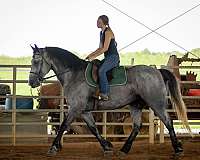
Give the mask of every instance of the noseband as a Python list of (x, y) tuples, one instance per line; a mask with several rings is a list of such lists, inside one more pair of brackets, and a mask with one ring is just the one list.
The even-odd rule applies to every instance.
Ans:
[(41, 82), (45, 79), (38, 73), (30, 71), (30, 73), (35, 74), (38, 78), (40, 82), (41, 80)]

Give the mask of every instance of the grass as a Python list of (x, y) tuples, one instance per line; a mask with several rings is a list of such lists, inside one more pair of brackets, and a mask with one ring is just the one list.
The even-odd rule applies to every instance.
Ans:
[[(191, 129), (200, 129), (200, 125), (190, 125)], [(179, 129), (183, 129), (182, 125), (174, 125), (174, 128)], [(198, 121), (199, 122), (200, 124), (200, 121)]]
[(0, 64), (3, 65), (13, 65), (11, 64), (20, 65), (30, 65), (31, 63), (31, 57), (30, 56), (20, 57), (11, 57), (3, 55), (1, 55), (0, 58)]
[(139, 65), (143, 64), (148, 65), (166, 65), (170, 55), (168, 54), (150, 54), (138, 52), (134, 52), (136, 53), (121, 53), (120, 57), (121, 61), (121, 65), (131, 65), (131, 62), (134, 57), (134, 65)]

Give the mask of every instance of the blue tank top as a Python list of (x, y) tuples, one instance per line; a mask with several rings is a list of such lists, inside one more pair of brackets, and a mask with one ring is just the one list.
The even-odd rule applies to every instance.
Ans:
[[(118, 56), (117, 45), (117, 44), (114, 38), (112, 38), (110, 42), (108, 50), (104, 53), (104, 57), (106, 57), (112, 54), (117, 54)], [(108, 28), (106, 28), (103, 33), (101, 30), (100, 35), (100, 41), (102, 44), (103, 45), (104, 45), (105, 37), (105, 32), (106, 32)]]

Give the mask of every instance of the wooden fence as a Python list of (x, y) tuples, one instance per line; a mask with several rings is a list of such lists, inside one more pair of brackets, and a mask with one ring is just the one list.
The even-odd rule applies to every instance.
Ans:
[[(17, 77), (18, 72), (17, 71), (18, 68), (27, 68), (29, 73), (30, 65), (0, 65), (0, 74), (2, 68), (8, 68), (12, 69), (12, 80), (5, 80), (7, 79), (1, 80), (0, 78), (0, 83), (8, 84), (12, 84), (12, 95), (6, 96), (0, 96), (0, 98), (5, 98), (12, 97), (12, 109), (10, 110), (0, 109), (0, 116), (4, 113), (11, 113), (11, 122), (0, 122), (0, 127), (7, 126), (11, 127), (11, 134), (2, 134), (0, 131), (0, 139), (6, 138), (10, 139), (11, 141), (10, 145), (16, 145), (19, 143), (16, 143), (17, 138), (42, 138), (55, 137), (55, 135), (48, 134), (47, 132), (44, 134), (26, 134), (28, 135), (21, 134), (17, 134), (16, 130), (18, 126), (22, 125), (29, 126), (33, 126), (42, 125), (47, 128), (47, 126), (52, 125), (60, 125), (64, 117), (64, 112), (67, 112), (67, 109), (64, 109), (64, 101), (63, 90), (60, 96), (28, 96), (30, 95), (21, 96), (17, 95), (16, 85), (19, 83), (26, 83), (28, 88), (28, 80), (18, 80)], [(16, 109), (16, 98), (57, 98), (62, 99), (60, 105), (60, 109), (32, 109), (34, 110), (26, 109)], [(47, 122), (49, 121), (41, 122), (17, 122), (17, 113), (47, 113), (50, 112), (60, 112), (60, 122)], [(159, 142), (162, 143), (164, 142), (164, 137), (168, 137), (170, 135), (164, 134), (164, 126), (162, 122), (160, 122), (151, 109), (147, 110), (143, 110), (143, 112), (147, 112), (149, 115), (149, 123), (143, 123), (143, 126), (149, 126), (149, 135), (138, 135), (138, 137), (149, 138), (149, 143), (155, 143), (155, 125), (156, 125), (160, 128), (159, 135)], [(103, 127), (102, 136), (106, 138), (117, 137), (127, 137), (130, 135), (118, 134), (108, 134), (107, 131), (108, 126), (112, 126), (121, 125), (121, 126), (128, 125), (132, 125), (132, 123), (108, 122), (107, 120), (107, 116), (109, 112), (130, 112), (126, 109), (116, 110), (96, 111), (94, 112), (99, 112), (103, 114), (103, 122), (97, 122), (96, 124)], [(81, 138), (86, 137), (95, 137), (91, 134), (65, 134), (62, 139), (62, 143), (65, 137), (77, 137)], [(190, 97), (192, 96), (183, 96), (184, 99), (200, 99), (200, 96)], [(199, 108), (195, 109), (188, 109), (188, 112), (200, 112)], [(75, 122), (71, 125), (86, 125), (85, 123), (81, 122)], [(192, 82), (194, 81), (187, 82), (180, 82), (183, 83), (195, 83), (200, 85), (200, 82)], [(190, 122), (191, 125), (195, 124), (196, 125), (200, 125), (200, 122)], [(56, 82), (54, 80), (50, 80), (45, 82), (46, 83)], [(185, 134), (181, 134), (177, 136), (190, 136)], [(0, 141), (0, 145), (5, 145), (1, 141)], [(175, 112), (172, 110), (168, 110), (168, 112)], [(44, 144), (41, 140), (39, 144)], [(193, 69), (199, 68), (199, 66), (194, 68)], [(189, 68), (192, 66), (186, 67), (184, 68)], [(0, 76), (1, 78), (1, 73)], [(200, 135), (195, 135), (198, 136)]]

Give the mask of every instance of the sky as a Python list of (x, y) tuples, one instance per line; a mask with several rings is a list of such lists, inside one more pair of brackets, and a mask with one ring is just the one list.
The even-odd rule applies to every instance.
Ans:
[[(151, 31), (111, 7), (101, 0), (0, 0), (0, 54), (17, 57), (18, 56), (32, 56), (32, 49), (30, 48), (30, 44), (36, 44), (40, 47), (53, 46), (63, 48), (73, 52), (77, 52), (81, 54), (87, 54), (95, 50), (99, 44), (99, 34), (100, 30), (96, 25), (97, 18), (102, 14), (106, 14), (109, 18), (111, 27), (114, 33), (118, 45), (118, 49), (120, 49)], [(155, 29), (168, 21), (200, 3), (199, 0), (130, 0), (105, 0), (108, 2), (123, 11), (127, 14), (143, 23), (150, 28)], [(188, 50), (196, 48), (200, 48), (200, 6), (157, 31), (162, 35), (178, 44)], [(144, 50), (146, 48), (154, 52), (164, 52), (179, 51), (184, 53), (185, 51), (164, 39), (158, 35), (153, 33), (123, 50), (120, 52), (131, 52)]]

